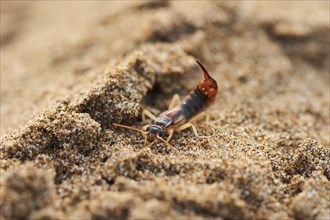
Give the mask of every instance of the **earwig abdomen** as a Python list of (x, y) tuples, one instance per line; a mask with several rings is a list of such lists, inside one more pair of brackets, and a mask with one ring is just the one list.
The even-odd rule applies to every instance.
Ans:
[(181, 104), (179, 108), (183, 111), (183, 115), (186, 120), (187, 121), (201, 112), (211, 104), (215, 99), (217, 92), (218, 87), (217, 86), (217, 82), (211, 77), (207, 71), (199, 61), (196, 62), (200, 65), (200, 66), (204, 74), (204, 79), (199, 83), (197, 87)]
[(191, 119), (192, 117), (196, 115), (208, 106), (208, 97), (202, 93), (199, 89), (200, 88), (196, 88), (182, 103), (180, 106), (180, 108), (183, 112), (184, 118), (187, 120)]

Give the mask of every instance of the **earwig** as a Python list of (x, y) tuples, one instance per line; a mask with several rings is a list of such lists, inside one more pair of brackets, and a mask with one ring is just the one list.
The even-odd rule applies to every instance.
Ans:
[[(218, 87), (216, 82), (209, 74), (203, 65), (197, 60), (196, 61), (202, 70), (204, 75), (204, 78), (190, 94), (186, 96), (184, 100), (173, 108), (171, 108), (175, 100), (179, 99), (179, 97), (175, 96), (170, 105), (170, 109), (162, 113), (158, 118), (151, 113), (147, 110), (143, 110), (142, 116), (146, 115), (155, 121), (154, 124), (146, 125), (143, 130), (136, 128), (124, 125), (113, 123), (114, 126), (121, 127), (128, 129), (134, 130), (140, 132), (145, 138), (145, 143), (154, 143), (156, 139), (160, 140), (167, 145), (172, 146), (168, 143), (171, 138), (174, 131), (179, 132), (187, 128), (192, 127), (195, 135), (199, 136), (196, 129), (190, 121), (194, 117), (206, 110), (214, 101), (217, 94)], [(168, 136), (166, 140), (163, 138), (166, 133)]]

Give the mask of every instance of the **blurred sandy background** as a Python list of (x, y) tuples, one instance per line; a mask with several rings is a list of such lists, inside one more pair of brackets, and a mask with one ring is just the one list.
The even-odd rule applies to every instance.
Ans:
[[(231, 2), (212, 1), (198, 2), (172, 1), (79, 2), (1, 1), (1, 182), (1, 214), (4, 219), (27, 218), (55, 219), (80, 218), (97, 219), (120, 218), (193, 218), (247, 219), (258, 218), (289, 219), (325, 219), (329, 217), (330, 165), (329, 72), (330, 68), (329, 1), (253, 1)], [(112, 127), (112, 121), (142, 128), (140, 113), (142, 108), (147, 108), (157, 114), (165, 110), (173, 94), (178, 93), (183, 96), (196, 86), (201, 75), (193, 59), (201, 60), (217, 80), (220, 88), (216, 103), (211, 108), (212, 122), (209, 126), (203, 122), (197, 123), (198, 132), (212, 137), (205, 140), (198, 139), (188, 130), (174, 136), (171, 142), (179, 154), (160, 143), (151, 147), (143, 147), (141, 135)]]

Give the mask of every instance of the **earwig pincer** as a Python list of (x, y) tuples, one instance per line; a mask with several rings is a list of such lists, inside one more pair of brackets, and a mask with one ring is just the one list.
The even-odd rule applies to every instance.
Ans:
[[(143, 120), (147, 116), (154, 120), (154, 123), (145, 126), (141, 129), (136, 128), (120, 124), (113, 123), (114, 126), (121, 127), (137, 131), (142, 133), (145, 138), (145, 144), (149, 143), (153, 144), (156, 139), (160, 140), (166, 144), (172, 146), (168, 143), (171, 138), (174, 131), (179, 132), (190, 127), (191, 127), (195, 135), (199, 137), (196, 129), (193, 124), (189, 121), (193, 118), (206, 110), (214, 101), (217, 94), (218, 87), (216, 82), (209, 74), (205, 68), (200, 62), (196, 60), (196, 61), (202, 70), (204, 75), (204, 78), (193, 91), (180, 102), (180, 97), (176, 94), (173, 98), (169, 106), (169, 110), (165, 111), (158, 117), (154, 116), (150, 111), (146, 110), (145, 109), (142, 113)], [(167, 138), (166, 140), (163, 138), (166, 133)]]

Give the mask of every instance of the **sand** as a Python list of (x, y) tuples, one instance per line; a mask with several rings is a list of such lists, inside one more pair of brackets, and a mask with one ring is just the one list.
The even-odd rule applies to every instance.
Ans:
[[(205, 219), (330, 219), (330, 73), (330, 44), (329, 1), (301, 2), (189, 2), (169, 1), (95, 2), (1, 2), (1, 86), (0, 203), (2, 219)], [(141, 128), (152, 120), (142, 122), (141, 111), (146, 108), (157, 115), (166, 110), (174, 93), (183, 97), (196, 87), (202, 75), (194, 59), (200, 60), (218, 82), (219, 90), (215, 103), (209, 108), (211, 119), (210, 124), (202, 120), (194, 122), (200, 134), (209, 137), (197, 138), (190, 129), (174, 134), (170, 142), (173, 148), (159, 141), (151, 146), (144, 146), (141, 133), (112, 126), (114, 122)]]

